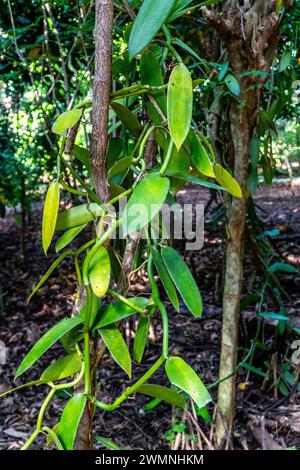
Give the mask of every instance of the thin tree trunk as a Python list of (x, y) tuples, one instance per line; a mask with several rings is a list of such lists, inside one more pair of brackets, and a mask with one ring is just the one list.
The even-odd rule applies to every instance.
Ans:
[(227, 448), (230, 442), (234, 417), (236, 372), (238, 341), (238, 325), (243, 272), (243, 250), (246, 213), (246, 190), (249, 156), (249, 142), (257, 125), (257, 120), (263, 89), (264, 80), (254, 75), (244, 76), (244, 72), (251, 70), (269, 71), (272, 63), (278, 42), (278, 29), (280, 21), (275, 12), (276, 5), (275, 1), (256, 0), (250, 3), (245, 1), (243, 5), (228, 0), (220, 6), (203, 10), (206, 20), (218, 34), (226, 51), (232, 69), (240, 84), (241, 92), (239, 99), (233, 97), (229, 111), (228, 121), (230, 125), (223, 123), (223, 132), (227, 132), (227, 142), (223, 144), (227, 149), (227, 162), (241, 187), (243, 195), (242, 199), (231, 198), (228, 203), (227, 218), (227, 225), (229, 237), (227, 246), (223, 301), (223, 317), (221, 354), (219, 375), (220, 379), (218, 394), (218, 411), (216, 427), (216, 440), (220, 447), (227, 438)]
[(234, 141), (235, 159), (235, 169), (234, 174), (242, 189), (243, 193), (243, 199), (233, 198), (230, 204), (228, 214), (228, 232), (230, 237), (227, 245), (225, 278), (223, 300), (223, 311), (220, 370), (220, 379), (231, 376), (226, 380), (220, 383), (218, 393), (218, 409), (216, 433), (217, 442), (220, 444), (225, 436), (230, 435), (234, 416), (235, 394), (235, 374), (229, 376), (235, 371), (237, 360), (238, 330), (238, 326), (243, 270), (243, 240), (245, 223), (246, 207), (246, 198), (245, 194), (247, 177), (248, 164), (249, 133), (247, 116), (242, 109), (239, 113), (235, 105), (230, 114), (232, 133)]
[[(106, 158), (108, 142), (108, 123), (111, 83), (112, 41), (113, 13), (113, 0), (96, 0), (95, 8), (96, 12), (95, 33), (95, 68), (93, 88), (92, 129), (91, 144), (91, 161), (96, 194), (103, 202), (107, 202), (109, 198), (109, 190), (107, 182), (106, 162)], [(93, 446), (92, 430), (93, 420), (93, 408), (89, 403), (84, 412), (78, 430), (75, 446), (75, 450), (90, 450)], [(93, 364), (93, 353), (96, 348), (95, 341), (91, 340), (90, 348), (91, 352), (91, 364)]]

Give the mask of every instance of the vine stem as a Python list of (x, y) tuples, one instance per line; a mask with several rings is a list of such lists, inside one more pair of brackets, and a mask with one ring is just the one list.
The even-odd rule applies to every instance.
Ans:
[(37, 431), (41, 431), (43, 417), (45, 413), (47, 407), (50, 402), (56, 391), (56, 389), (54, 386), (50, 391), (43, 403), (40, 409), (39, 414), (37, 420), (36, 429)]
[(159, 174), (162, 178), (164, 176), (167, 170), (171, 159), (174, 146), (174, 142), (173, 142), (172, 138), (170, 138), (170, 142), (168, 148), (166, 157), (161, 168), (159, 172)]
[(152, 376), (161, 366), (165, 362), (166, 358), (161, 355), (159, 358), (152, 366), (135, 384), (130, 387), (122, 394), (111, 404), (106, 404), (98, 400), (94, 397), (89, 396), (90, 402), (97, 407), (107, 411), (113, 411), (124, 401), (132, 394)]

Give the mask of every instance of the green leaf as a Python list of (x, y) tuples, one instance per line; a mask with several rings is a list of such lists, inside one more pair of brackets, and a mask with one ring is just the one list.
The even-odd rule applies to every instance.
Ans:
[(181, 148), (189, 132), (192, 118), (193, 102), (193, 86), (190, 72), (184, 64), (178, 64), (173, 70), (169, 79), (167, 101), (167, 110), (168, 124), (171, 136), (178, 150)]
[(247, 187), (251, 194), (255, 194), (257, 192), (259, 181), (259, 177), (257, 168), (255, 169), (250, 166), (249, 171), (249, 173), (247, 181)]
[(103, 436), (97, 435), (95, 435), (95, 440), (100, 443), (105, 447), (108, 449), (113, 450), (121, 450), (121, 448), (119, 446), (109, 439)]
[(104, 342), (110, 353), (119, 366), (127, 373), (127, 374), (131, 379), (132, 364), (131, 360), (130, 355), (125, 342), (118, 328), (114, 325), (110, 325), (105, 327), (98, 330)]
[[(93, 326), (96, 316), (100, 308), (101, 302), (100, 298), (98, 298), (93, 292), (92, 294), (92, 298), (90, 316), (90, 328)], [(80, 312), (80, 318), (84, 321), (86, 317), (87, 311), (87, 302), (85, 301)]]
[(53, 181), (49, 186), (46, 196), (44, 206), (43, 212), (42, 231), (42, 243), (45, 254), (47, 254), (48, 249), (51, 243), (52, 239), (55, 229), (58, 211), (59, 207), (60, 193), (60, 185), (59, 181)]
[[(185, 8), (176, 8), (174, 12), (170, 15), (167, 21), (171, 22), (184, 15), (184, 14), (196, 9), (198, 9), (204, 6), (206, 6), (220, 3), (224, 1), (225, 0), (207, 0), (193, 6)], [(186, 0), (186, 5), (189, 5), (192, 1), (193, 0)], [(181, 2), (180, 1), (178, 2), (184, 4), (183, 0)]]
[(281, 58), (279, 65), (279, 69), (278, 70), (280, 73), (286, 70), (287, 68), (291, 63), (292, 58), (292, 54), (291, 51), (284, 51)]
[(185, 401), (182, 395), (175, 391), (167, 387), (162, 386), (153, 384), (146, 384), (138, 387), (137, 392), (151, 397), (157, 398), (171, 404), (180, 408), (185, 408)]
[(74, 227), (68, 230), (61, 236), (57, 242), (56, 241), (55, 248), (56, 252), (58, 252), (64, 248), (72, 242), (81, 231), (85, 228), (86, 224), (85, 224)]
[(55, 230), (60, 231), (65, 230), (82, 225), (86, 224), (96, 218), (100, 217), (103, 213), (103, 209), (96, 203), (86, 204), (77, 206), (67, 210), (60, 212), (57, 217), (56, 226)]
[(46, 382), (50, 382), (64, 379), (71, 376), (80, 371), (82, 365), (82, 361), (77, 353), (75, 353), (64, 357), (55, 362), (48, 367), (42, 374), (40, 379)]
[(159, 31), (172, 10), (176, 4), (177, 0), (144, 0), (144, 1), (134, 22), (131, 32), (128, 45), (129, 49), (129, 59), (130, 61), (149, 44)]
[(252, 137), (250, 140), (249, 150), (250, 160), (252, 167), (252, 168), (256, 169), (258, 165), (260, 157), (260, 139), (257, 137)]
[(223, 187), (209, 181), (207, 181), (203, 179), (198, 178), (190, 174), (184, 174), (180, 172), (175, 172), (167, 171), (167, 176), (174, 177), (181, 179), (189, 183), (197, 184), (202, 186), (218, 190), (222, 190), (224, 191), (227, 190)]
[(269, 376), (268, 374), (262, 371), (262, 370), (255, 367), (247, 363), (241, 361), (240, 366), (250, 371), (251, 372), (255, 373), (257, 375), (261, 376), (265, 378), (268, 378)]
[(219, 81), (222, 81), (227, 73), (231, 62), (227, 61), (221, 64), (219, 73), (218, 78)]
[(117, 116), (122, 122), (127, 129), (136, 137), (139, 137), (140, 133), (141, 133), (142, 127), (140, 123), (136, 117), (134, 113), (132, 113), (129, 109), (119, 103), (113, 102), (110, 105), (112, 109), (113, 109)]
[(220, 165), (218, 164), (214, 164), (214, 168), (213, 166), (216, 181), (222, 186), (233, 196), (238, 198), (242, 198), (242, 192), (239, 184), (238, 183), (230, 173)]
[(55, 121), (52, 127), (52, 132), (58, 134), (62, 134), (68, 129), (73, 126), (78, 122), (82, 115), (82, 110), (78, 109), (74, 109), (74, 110), (67, 111), (61, 114)]
[(137, 232), (144, 228), (153, 218), (158, 213), (166, 199), (170, 186), (170, 182), (168, 178), (162, 177), (155, 173), (148, 173), (141, 181), (134, 190), (124, 210), (122, 224), (124, 235), (127, 235), (133, 232)]
[(146, 318), (141, 316), (139, 319), (138, 325), (134, 341), (133, 354), (133, 359), (139, 363), (140, 363), (143, 357), (144, 352), (148, 337), (148, 335), (150, 324), (150, 318), (147, 316)]
[(274, 319), (280, 321), (288, 321), (289, 319), (289, 317), (285, 315), (280, 314), (272, 312), (264, 312), (259, 315), (259, 316), (263, 318), (270, 319)]
[(23, 360), (19, 366), (16, 372), (15, 378), (19, 377), (33, 365), (47, 350), (65, 334), (74, 328), (78, 325), (82, 323), (81, 319), (77, 317), (70, 318), (64, 319), (54, 326), (41, 337), (28, 353)]
[(82, 147), (75, 145), (74, 145), (72, 149), (72, 155), (78, 160), (87, 168), (89, 172), (91, 171), (91, 167), (90, 160), (89, 151), (86, 149)]
[[(143, 53), (141, 59), (140, 69), (141, 79), (141, 83), (145, 85), (156, 86), (160, 86), (164, 85), (162, 73), (162, 69), (158, 60), (156, 56), (150, 50), (146, 49)], [(164, 90), (152, 93), (151, 94), (154, 98), (158, 106), (164, 115), (165, 117), (167, 113), (167, 101), (166, 94)], [(155, 107), (152, 102), (148, 100), (146, 105), (149, 114), (154, 123), (160, 126), (162, 122), (162, 118)]]
[(298, 274), (298, 270), (293, 266), (287, 263), (283, 263), (279, 262), (271, 265), (267, 270), (268, 273), (283, 272), (294, 274)]
[(161, 253), (164, 264), (183, 300), (190, 312), (196, 317), (201, 317), (203, 309), (202, 300), (198, 287), (189, 269), (181, 257), (173, 248), (167, 246), (162, 248)]
[(214, 178), (215, 176), (212, 164), (209, 158), (205, 149), (200, 140), (196, 135), (191, 133), (190, 138), (190, 142), (191, 156), (192, 162), (197, 170), (207, 177)]
[(86, 396), (82, 394), (79, 394), (72, 397), (68, 402), (63, 411), (60, 422), (59, 426), (58, 435), (60, 439), (63, 444), (65, 450), (73, 450), (74, 444), (81, 419), (83, 413), (86, 405), (87, 400)]
[(195, 372), (182, 358), (176, 357), (170, 357), (167, 361), (165, 367), (167, 375), (171, 383), (179, 388), (184, 391), (193, 399), (200, 409), (204, 407), (208, 403), (211, 401), (211, 397), (207, 389), (201, 380)]
[(96, 252), (93, 257), (90, 263), (89, 268), (89, 278), (92, 290), (94, 294), (98, 297), (103, 297), (106, 293), (110, 283), (110, 275), (111, 271), (110, 260), (108, 252), (105, 247), (101, 246)]
[(70, 251), (66, 251), (58, 257), (43, 276), (41, 279), (31, 292), (29, 296), (28, 297), (27, 301), (28, 303), (33, 296), (40, 288), (46, 281), (59, 264), (69, 255), (74, 254)]
[(152, 247), (153, 260), (158, 274), (160, 278), (166, 292), (174, 307), (177, 312), (179, 311), (179, 303), (175, 287), (171, 278), (165, 266), (159, 251), (156, 247)]
[(109, 170), (108, 175), (108, 179), (111, 180), (112, 178), (120, 173), (124, 172), (124, 171), (129, 169), (133, 162), (133, 158), (131, 157), (124, 157), (116, 162)]
[(238, 82), (236, 78), (231, 74), (227, 74), (224, 81), (230, 92), (236, 96), (239, 96), (241, 92), (239, 83)]
[[(100, 309), (99, 316), (93, 328), (93, 330), (99, 329), (123, 319), (133, 315), (137, 311), (120, 301), (117, 301), (104, 306)], [(139, 308), (145, 309), (153, 302), (149, 299), (144, 297), (134, 297), (129, 299), (131, 304), (135, 305)]]

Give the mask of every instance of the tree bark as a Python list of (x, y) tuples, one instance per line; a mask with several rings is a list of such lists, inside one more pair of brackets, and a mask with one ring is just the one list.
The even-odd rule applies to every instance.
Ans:
[(219, 373), (220, 381), (218, 393), (218, 410), (216, 426), (216, 442), (221, 447), (226, 439), (228, 447), (230, 443), (234, 419), (237, 353), (238, 345), (238, 329), (240, 302), (243, 274), (243, 257), (244, 233), (246, 214), (246, 192), (249, 158), (249, 143), (257, 124), (257, 120), (262, 94), (265, 79), (254, 75), (240, 75), (251, 70), (269, 71), (273, 60), (278, 41), (279, 17), (275, 14), (276, 2), (272, 0), (258, 0), (247, 2), (242, 6), (229, 0), (218, 7), (203, 10), (205, 19), (217, 33), (221, 40), (233, 70), (240, 84), (241, 94), (238, 99), (232, 98), (229, 110), (229, 128), (223, 124), (223, 128), (227, 133), (227, 163), (241, 187), (243, 195), (242, 199), (228, 198), (227, 215), (228, 241), (227, 245), (223, 300), (223, 315), (221, 348), (220, 369)]
[[(109, 198), (109, 188), (107, 182), (106, 160), (108, 141), (108, 125), (109, 109), (111, 86), (112, 42), (113, 14), (113, 0), (96, 0), (95, 7), (95, 67), (93, 87), (92, 131), (91, 140), (91, 162), (96, 195), (105, 203)], [(93, 422), (93, 407), (89, 403), (85, 409), (79, 426), (75, 444), (75, 450), (90, 450), (93, 446), (92, 428)], [(95, 341), (91, 340), (90, 348), (91, 352), (91, 364), (93, 364), (93, 353), (96, 348)]]

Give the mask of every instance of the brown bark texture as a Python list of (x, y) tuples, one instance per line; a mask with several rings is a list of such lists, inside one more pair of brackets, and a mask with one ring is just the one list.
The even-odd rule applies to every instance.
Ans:
[[(109, 198), (109, 190), (107, 182), (106, 160), (108, 141), (108, 124), (111, 83), (112, 43), (113, 13), (113, 0), (96, 0), (95, 7), (95, 67), (93, 87), (92, 128), (91, 143), (91, 162), (96, 194), (103, 202), (107, 202)], [(92, 427), (93, 423), (93, 406), (88, 404), (83, 413), (76, 438), (75, 447), (76, 450), (87, 450), (92, 449), (93, 445)], [(95, 342), (91, 341), (90, 347), (92, 363), (96, 348)]]
[[(249, 159), (249, 145), (250, 139), (255, 133), (265, 78), (257, 75), (240, 75), (251, 70), (269, 72), (274, 56), (278, 42), (280, 20), (276, 14), (276, 2), (272, 0), (245, 1), (243, 5), (239, 2), (228, 1), (219, 6), (202, 10), (207, 22), (217, 34), (221, 42), (220, 56), (225, 53), (232, 69), (239, 82), (241, 89), (241, 94), (239, 98), (233, 97), (229, 106), (227, 130), (228, 138), (226, 157), (227, 163), (233, 172), (235, 178), (240, 184), (243, 195), (243, 199), (229, 198), (227, 202), (227, 223), (228, 241), (227, 246), (223, 301), (223, 315), (220, 369), (219, 376), (221, 380), (218, 392), (218, 410), (216, 428), (216, 438), (219, 446), (230, 445), (231, 435), (234, 419), (237, 354), (238, 340), (238, 326), (243, 273), (243, 246), (246, 212), (246, 193)], [(213, 132), (216, 128), (216, 117), (213, 116), (211, 125)], [(219, 160), (220, 151), (218, 147), (217, 152)], [(214, 136), (214, 140), (218, 141), (218, 136)], [(222, 127), (218, 121), (218, 128)]]

